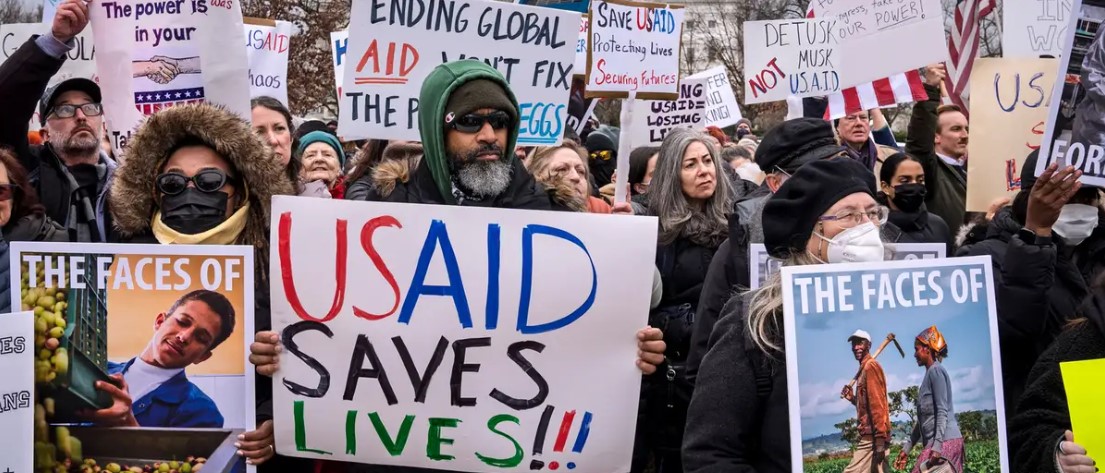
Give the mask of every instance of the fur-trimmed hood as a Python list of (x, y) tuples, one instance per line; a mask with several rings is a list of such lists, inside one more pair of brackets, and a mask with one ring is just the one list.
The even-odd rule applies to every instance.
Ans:
[(163, 110), (149, 117), (138, 130), (128, 146), (126, 159), (116, 172), (110, 196), (111, 210), (115, 226), (123, 238), (149, 233), (152, 217), (157, 209), (155, 179), (171, 151), (184, 139), (193, 138), (207, 144), (230, 163), (247, 185), (250, 210), (246, 227), (239, 239), (238, 244), (253, 245), (261, 256), (267, 253), (267, 232), (273, 195), (294, 195), (294, 190), (271, 151), (250, 129), (242, 119), (221, 107), (207, 104), (177, 106)]

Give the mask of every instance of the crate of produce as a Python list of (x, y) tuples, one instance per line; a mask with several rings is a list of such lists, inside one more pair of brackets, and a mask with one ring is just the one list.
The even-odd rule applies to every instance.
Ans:
[[(95, 281), (94, 270), (90, 265), (85, 268), (83, 276), (87, 288), (67, 288), (70, 275), (65, 273), (63, 287), (45, 287), (44, 270), (37, 271), (35, 288), (31, 288), (24, 270), (22, 304), (24, 310), (34, 310), (36, 319), (36, 347), (38, 354), (35, 364), (35, 380), (44, 397), (52, 398), (56, 411), (51, 420), (55, 422), (77, 421), (75, 413), (81, 410), (95, 410), (110, 407), (113, 401), (108, 394), (95, 388), (96, 381), (110, 381), (107, 372), (107, 289), (91, 287)], [(85, 255), (87, 261), (94, 261), (95, 255)]]
[(235, 443), (237, 436), (243, 433), (243, 429), (194, 429), (71, 427), (69, 432), (72, 437), (81, 439), (82, 457), (81, 462), (75, 462), (70, 471), (86, 471), (83, 466), (100, 466), (101, 472), (136, 471), (162, 471), (157, 466), (168, 463), (169, 467), (163, 471), (173, 470), (179, 473), (230, 473), (244, 470), (242, 459), (236, 455)]

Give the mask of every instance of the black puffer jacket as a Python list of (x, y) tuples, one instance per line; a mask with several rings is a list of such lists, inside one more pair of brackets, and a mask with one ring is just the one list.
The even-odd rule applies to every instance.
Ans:
[(1023, 226), (1014, 216), (1012, 209), (1008, 207), (999, 211), (990, 223), (985, 241), (961, 247), (956, 256), (991, 256), (994, 272), (1006, 411), (1013, 414), (1032, 367), (1041, 353), (1051, 345), (1088, 294), (1088, 282), (1103, 270), (1101, 258), (1105, 257), (1105, 228), (1097, 228), (1091, 237), (1076, 248), (1069, 247), (1056, 238), (1052, 244), (1040, 245), (1023, 242), (1017, 233)]
[[(1075, 322), (1057, 338), (1050, 348), (1043, 353), (1029, 374), (1026, 388), (1020, 402), (1017, 415), (1012, 417), (1009, 424), (1011, 464), (1015, 473), (1055, 472), (1055, 449), (1064, 432), (1072, 428), (1063, 379), (1059, 364), (1063, 362), (1105, 358), (1105, 294), (1096, 293), (1086, 300), (1080, 311), (1086, 319)], [(1079, 433), (1075, 432), (1076, 442)]]
[(785, 362), (766, 357), (753, 343), (746, 330), (744, 321), (747, 316), (747, 296), (733, 298), (725, 307), (709, 341), (707, 354), (703, 360), (688, 414), (683, 447), (684, 471), (688, 473), (785, 473), (791, 471), (788, 403)]
[(928, 212), (923, 207), (916, 212), (908, 213), (897, 210), (891, 210), (888, 221), (898, 227), (902, 232), (900, 243), (941, 243), (946, 245), (946, 255), (953, 255), (952, 235), (946, 223), (940, 217)]

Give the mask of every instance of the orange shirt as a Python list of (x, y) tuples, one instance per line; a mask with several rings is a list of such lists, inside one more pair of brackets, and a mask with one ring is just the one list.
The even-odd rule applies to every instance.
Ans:
[(890, 422), (887, 393), (886, 380), (883, 370), (875, 359), (867, 357), (862, 372), (857, 382), (856, 400), (858, 427), (861, 436), (871, 436), (890, 439)]

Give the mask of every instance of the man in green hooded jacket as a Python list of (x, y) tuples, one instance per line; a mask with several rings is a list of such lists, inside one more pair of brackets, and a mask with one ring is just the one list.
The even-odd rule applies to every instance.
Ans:
[(547, 210), (554, 209), (548, 193), (534, 180), (514, 154), (518, 135), (519, 123), (518, 103), (505, 78), (495, 69), (481, 61), (463, 60), (443, 64), (434, 69), (424, 82), (420, 95), (419, 126), (424, 155), (417, 169), (404, 181), (397, 182), (389, 194), (373, 189), (365, 200), (430, 204), (463, 205), (503, 208)]

